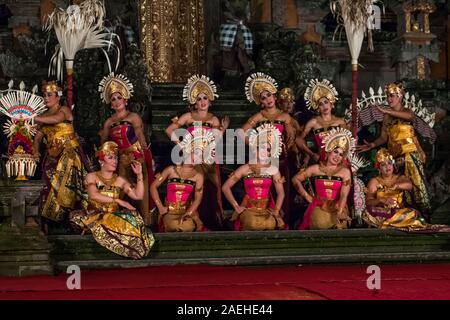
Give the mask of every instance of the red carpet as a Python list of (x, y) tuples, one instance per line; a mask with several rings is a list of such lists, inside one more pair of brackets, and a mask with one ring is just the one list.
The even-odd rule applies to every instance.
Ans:
[(450, 299), (450, 264), (416, 264), (412, 265), (381, 265), (381, 290), (369, 290), (366, 285), (367, 278), (371, 275), (366, 273), (366, 266), (314, 266), (282, 267), (231, 267), (209, 266), (169, 266), (132, 269), (96, 270), (81, 271), (81, 290), (68, 290), (65, 285), (69, 274), (62, 274), (53, 277), (49, 276), (18, 278), (0, 277), (0, 299), (140, 299), (163, 300), (276, 300), (347, 299), (351, 300), (368, 299), (428, 299), (433, 300)]

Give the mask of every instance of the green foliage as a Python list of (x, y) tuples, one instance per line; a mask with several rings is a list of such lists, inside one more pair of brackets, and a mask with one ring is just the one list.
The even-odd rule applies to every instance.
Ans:
[(308, 82), (311, 78), (321, 78), (321, 72), (318, 65), (320, 59), (318, 53), (318, 47), (313, 44), (301, 44), (296, 33), (292, 31), (286, 31), (279, 27), (274, 25), (265, 35), (261, 42), (261, 48), (256, 63), (256, 69), (266, 73), (275, 78), (281, 87), (289, 86), (294, 89), (297, 95), (302, 94), (306, 89)]

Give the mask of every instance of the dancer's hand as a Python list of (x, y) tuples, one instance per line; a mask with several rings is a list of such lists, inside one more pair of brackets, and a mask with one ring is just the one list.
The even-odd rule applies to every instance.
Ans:
[(142, 165), (139, 161), (134, 160), (131, 162), (131, 166), (133, 171), (136, 175), (138, 175), (142, 174)]
[(355, 149), (357, 153), (360, 153), (368, 151), (374, 148), (375, 146), (376, 145), (372, 142), (370, 142), (370, 143), (365, 140), (363, 140), (364, 144), (362, 145), (357, 145)]
[(118, 205), (124, 208), (129, 210), (134, 211), (136, 210), (135, 206), (134, 208), (129, 202), (119, 199), (114, 200), (116, 201)]

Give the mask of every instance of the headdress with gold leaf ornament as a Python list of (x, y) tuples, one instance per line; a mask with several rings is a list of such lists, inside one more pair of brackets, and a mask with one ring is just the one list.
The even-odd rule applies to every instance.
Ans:
[(294, 101), (295, 103), (295, 96), (292, 89), (288, 87), (284, 88), (279, 91), (279, 99), (281, 100), (285, 100), (293, 103)]
[(188, 80), (183, 90), (183, 100), (188, 101), (190, 105), (194, 105), (196, 103), (198, 95), (203, 92), (208, 98), (211, 101), (218, 97), (216, 85), (215, 86), (214, 82), (204, 75), (192, 75)]
[(104, 160), (105, 158), (105, 156), (112, 155), (117, 155), (118, 153), (118, 144), (112, 141), (105, 141), (107, 142), (103, 143), (101, 147), (97, 150), (96, 151), (96, 155), (99, 159), (100, 160)]
[(278, 89), (278, 85), (274, 79), (268, 75), (261, 72), (257, 72), (252, 74), (247, 78), (245, 86), (245, 93), (247, 98), (250, 103), (254, 101), (257, 105), (261, 104), (260, 100), (260, 96), (263, 91), (267, 91), (273, 94), (277, 93)]
[(382, 148), (378, 150), (375, 159), (375, 166), (378, 170), (380, 168), (381, 164), (381, 163), (385, 163), (387, 162), (393, 164), (395, 163), (395, 161), (393, 157), (386, 148)]
[(343, 149), (345, 156), (347, 156), (355, 151), (355, 140), (352, 135), (350, 131), (344, 128), (335, 128), (329, 131), (329, 132), (323, 140), (323, 147), (327, 153), (331, 152), (337, 148)]
[(359, 169), (367, 166), (369, 163), (370, 162), (354, 153), (351, 153), (349, 156), (349, 160), (351, 165), (352, 173), (355, 174), (357, 173)]
[(202, 150), (202, 163), (213, 164), (215, 160), (216, 151), (215, 148), (216, 146), (215, 137), (212, 131), (204, 128), (198, 125), (193, 131), (186, 133), (179, 145), (182, 150), (187, 154), (191, 154), (197, 150)]
[(120, 93), (124, 99), (128, 100), (132, 97), (132, 93), (134, 92), (132, 83), (127, 79), (124, 75), (120, 74), (115, 75), (113, 71), (109, 75), (104, 77), (99, 84), (98, 90), (101, 98), (104, 103), (109, 104), (111, 97), (114, 93)]
[(304, 97), (306, 101), (307, 106), (311, 109), (318, 110), (318, 103), (321, 98), (326, 97), (333, 105), (338, 99), (338, 93), (336, 89), (329, 80), (325, 79), (321, 81), (317, 79), (311, 79), (307, 88), (305, 92)]
[(273, 158), (279, 158), (282, 151), (283, 142), (282, 141), (281, 133), (273, 124), (269, 123), (263, 123), (255, 129), (251, 130), (249, 134), (249, 146), (254, 147), (260, 147), (258, 148), (269, 146), (270, 148), (270, 156)]
[(43, 81), (42, 84), (41, 89), (42, 93), (55, 92), (59, 95), (57, 96), (62, 96), (62, 88), (58, 83), (57, 81)]
[(36, 133), (36, 128), (32, 121), (34, 117), (44, 112), (46, 108), (43, 97), (36, 95), (38, 88), (37, 84), (33, 87), (31, 92), (24, 91), (25, 87), (24, 81), (19, 84), (19, 90), (13, 90), (14, 83), (12, 79), (8, 85), (8, 89), (4, 90), (0, 90), (0, 112), (11, 118), (3, 126), (4, 132), (9, 139), (8, 150), (7, 148), (8, 160), (5, 165), (6, 172), (8, 177), (17, 176), (17, 180), (26, 180), (26, 176), (33, 176), (37, 167), (36, 160), (33, 155), (33, 137)]
[(388, 95), (392, 93), (394, 93), (400, 96), (404, 96), (405, 94), (405, 90), (403, 84), (399, 82), (393, 82), (395, 83), (390, 83), (385, 86), (385, 91), (386, 95)]

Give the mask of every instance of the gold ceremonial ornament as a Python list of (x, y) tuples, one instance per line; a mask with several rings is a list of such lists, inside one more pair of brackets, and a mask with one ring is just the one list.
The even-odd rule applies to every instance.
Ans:
[(198, 95), (201, 93), (203, 93), (207, 96), (210, 101), (214, 101), (214, 99), (219, 97), (217, 93), (217, 88), (213, 81), (208, 78), (207, 76), (203, 75), (195, 75), (190, 77), (187, 82), (183, 90), (183, 100), (188, 101), (190, 105), (194, 105), (196, 103)]
[(356, 140), (353, 137), (351, 131), (344, 128), (335, 128), (331, 130), (326, 136), (323, 141), (323, 147), (327, 153), (331, 152), (336, 149), (339, 148), (343, 149), (345, 156), (353, 153), (355, 149), (355, 144)]
[(113, 71), (109, 75), (104, 77), (99, 84), (98, 90), (100, 93), (100, 97), (104, 103), (109, 104), (111, 101), (111, 96), (115, 93), (120, 93), (124, 99), (128, 100), (131, 98), (134, 91), (132, 83), (127, 79), (124, 75), (120, 74), (115, 75)]
[(247, 98), (250, 103), (254, 101), (257, 105), (261, 105), (260, 98), (262, 92), (267, 91), (272, 94), (276, 94), (278, 90), (278, 85), (274, 79), (268, 75), (261, 72), (257, 72), (252, 74), (247, 78), (245, 86), (245, 93)]
[(304, 98), (308, 107), (311, 109), (318, 110), (318, 103), (321, 98), (326, 97), (333, 105), (338, 99), (338, 93), (336, 89), (329, 80), (325, 79), (321, 81), (317, 79), (311, 79), (307, 88), (304, 95)]

